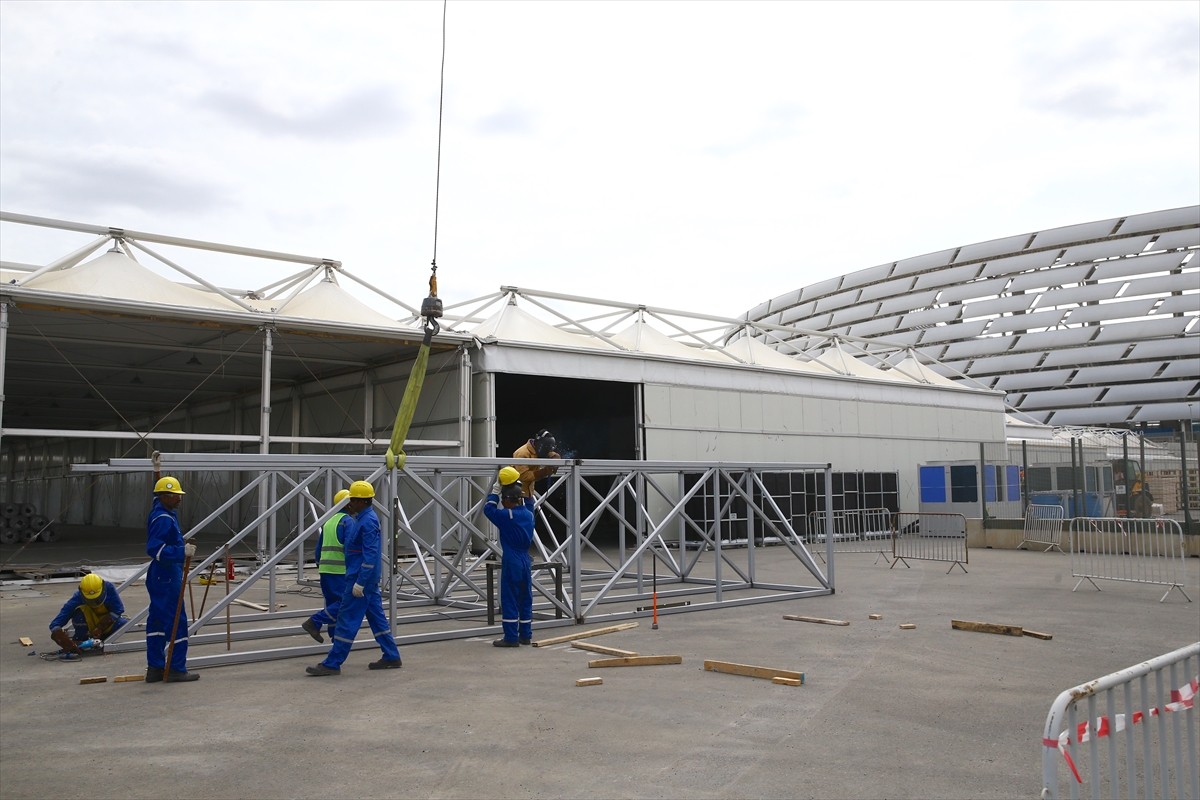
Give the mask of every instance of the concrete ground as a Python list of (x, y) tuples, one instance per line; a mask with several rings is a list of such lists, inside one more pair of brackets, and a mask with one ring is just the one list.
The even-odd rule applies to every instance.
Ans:
[[(507, 650), (490, 647), (490, 637), (402, 646), (403, 670), (370, 673), (373, 650), (354, 651), (338, 677), (306, 678), (303, 669), (317, 657), (203, 669), (195, 684), (113, 683), (113, 676), (143, 672), (144, 653), (109, 654), (71, 663), (43, 661), (16, 640), (29, 635), (39, 652), (52, 650), (45, 626), (75, 586), (54, 582), (0, 591), (0, 799), (75, 795), (99, 798), (997, 798), (1037, 797), (1041, 788), (1041, 734), (1048, 709), (1060, 691), (1200, 639), (1200, 559), (1186, 559), (1188, 603), (1177, 590), (1160, 604), (1164, 587), (1108, 582), (1075, 590), (1067, 555), (980, 549), (971, 551), (967, 575), (940, 562), (888, 565), (869, 553), (838, 557), (835, 596), (662, 616), (658, 631), (644, 618), (636, 628), (586, 640), (647, 655), (681, 655), (682, 665), (589, 669), (587, 661), (603, 657), (563, 645)], [(806, 684), (798, 688), (703, 670), (705, 658), (804, 671)], [(1051, 641), (951, 630), (951, 618), (1012, 624), (1054, 634)], [(779, 547), (759, 556), (760, 576), (787, 581), (796, 563)], [(848, 620), (848, 627), (785, 621), (784, 613)], [(108, 683), (80, 686), (79, 677), (108, 675)], [(576, 688), (582, 677), (603, 677), (603, 686)], [(556, 628), (534, 633), (544, 639), (578, 629)]]

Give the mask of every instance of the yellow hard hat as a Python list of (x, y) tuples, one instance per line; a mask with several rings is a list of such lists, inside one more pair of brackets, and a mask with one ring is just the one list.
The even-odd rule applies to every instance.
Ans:
[(100, 576), (94, 573), (90, 573), (83, 577), (80, 583), (80, 590), (85, 599), (92, 600), (97, 599), (103, 593), (104, 583)]
[(341, 502), (350, 496), (350, 491), (347, 489), (341, 489), (335, 494), (334, 499), (334, 503), (335, 505)]
[(372, 484), (367, 481), (359, 480), (351, 483), (348, 491), (349, 497), (357, 499), (372, 498), (376, 495)]
[(518, 470), (511, 466), (506, 466), (500, 470), (498, 478), (499, 482), (502, 486), (512, 484), (520, 479), (520, 474)]
[(164, 476), (157, 481), (154, 488), (153, 493), (157, 494), (164, 492), (168, 492), (181, 495), (185, 494), (181, 487), (180, 482), (176, 478), (169, 476)]

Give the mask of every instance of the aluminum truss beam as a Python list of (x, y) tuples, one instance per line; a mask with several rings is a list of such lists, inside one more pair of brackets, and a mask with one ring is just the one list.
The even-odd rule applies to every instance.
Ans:
[[(219, 549), (200, 560), (192, 574), (201, 574), (261, 526), (277, 522), (282, 534), (269, 537), (251, 572), (190, 623), (190, 664), (198, 667), (314, 655), (327, 649), (310, 643), (253, 650), (256, 642), (300, 636), (298, 623), (316, 608), (285, 608), (276, 601), (280, 573), (303, 575), (305, 545), (339, 509), (331, 500), (337, 489), (363, 476), (375, 484), (377, 507), (385, 532), (385, 599), (398, 641), (403, 644), (495, 634), (500, 627), (488, 624), (487, 564), (499, 562), (501, 551), (494, 529), (481, 512), (484, 499), (505, 459), (410, 456), (401, 470), (388, 471), (378, 455), (162, 454), (157, 466), (174, 474), (223, 473), (226, 481), (245, 481), (225, 502), (184, 533), (187, 539), (204, 532), (249, 499), (260, 498), (255, 512)], [(818, 564), (768, 491), (762, 477), (770, 473), (820, 473), (830, 488), (833, 465), (778, 462), (601, 461), (541, 459), (528, 462), (559, 468), (545, 493), (537, 497), (537, 550), (541, 561), (559, 566), (565, 580), (561, 598), (557, 596), (551, 569), (534, 572), (536, 629), (649, 616), (647, 605), (655, 589), (661, 602), (686, 596), (690, 601), (658, 608), (661, 615), (833, 594), (833, 536), (826, 536), (828, 568)], [(131, 623), (108, 640), (111, 652), (145, 649), (138, 633), (149, 606), (132, 613)], [(74, 466), (78, 472), (152, 472), (156, 466), (150, 459), (113, 459), (106, 463)], [(265, 584), (267, 612), (232, 615), (232, 606), (248, 594), (259, 599)], [(774, 581), (762, 575), (765, 541), (781, 544), (770, 560)], [(144, 578), (144, 568), (119, 586), (121, 590)], [(377, 646), (369, 635), (355, 644), (355, 649)]]

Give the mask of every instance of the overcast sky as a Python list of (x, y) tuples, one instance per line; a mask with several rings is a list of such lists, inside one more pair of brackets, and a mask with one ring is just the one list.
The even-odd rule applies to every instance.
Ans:
[[(956, 246), (1064, 225), (1200, 203), (1200, 2), (710, 2), (450, 0), (446, 9), (445, 85), (437, 255), (440, 294), (449, 305), (510, 285), (730, 316), (779, 294), (835, 275)], [(433, 254), (443, 2), (0, 2), (0, 210), (336, 259), (350, 270), (416, 306), (424, 295)], [(45, 264), (85, 242), (7, 223), (0, 225), (0, 259)], [(214, 264), (205, 275), (227, 287), (252, 288), (296, 270), (283, 265), (252, 275)]]

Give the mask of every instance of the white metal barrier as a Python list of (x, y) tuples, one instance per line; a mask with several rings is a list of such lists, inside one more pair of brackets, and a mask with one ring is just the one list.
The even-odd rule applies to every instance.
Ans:
[(1073, 592), (1086, 580), (1099, 590), (1095, 580), (1109, 580), (1162, 585), (1169, 587), (1159, 601), (1163, 602), (1175, 588), (1191, 603), (1190, 598), (1182, 587), (1186, 573), (1185, 550), (1182, 529), (1178, 522), (1169, 519), (1075, 518), (1070, 521), (1070, 550), (1072, 577), (1079, 578)]
[(1055, 548), (1062, 554), (1062, 525), (1064, 517), (1064, 508), (1058, 505), (1039, 505), (1031, 504), (1026, 509), (1024, 519), (1023, 538), (1017, 549), (1023, 548), (1027, 544), (1041, 546), (1043, 553)]
[[(1194, 699), (1200, 683), (1200, 641), (1136, 665), (1067, 690), (1058, 695), (1047, 716), (1042, 739), (1042, 798), (1048, 800), (1066, 795), (1075, 800), (1085, 785), (1091, 798), (1200, 798), (1200, 771), (1198, 767), (1197, 712)], [(1060, 762), (1068, 768), (1059, 773)]]
[(965, 565), (968, 561), (965, 518), (962, 514), (921, 512), (917, 513), (901, 512), (894, 515), (895, 525), (893, 533), (893, 562), (890, 568), (894, 568), (896, 562), (902, 562), (908, 567), (907, 559), (929, 560), (951, 562), (947, 575), (957, 565), (966, 573)]
[[(875, 553), (890, 561), (892, 530), (892, 512), (885, 508), (869, 508), (865, 509), (839, 510), (832, 511), (833, 551), (837, 553)], [(805, 538), (807, 544), (823, 544), (826, 540), (825, 526), (828, 515), (823, 511), (813, 511), (808, 514)], [(814, 549), (814, 553), (823, 559), (819, 549)]]

